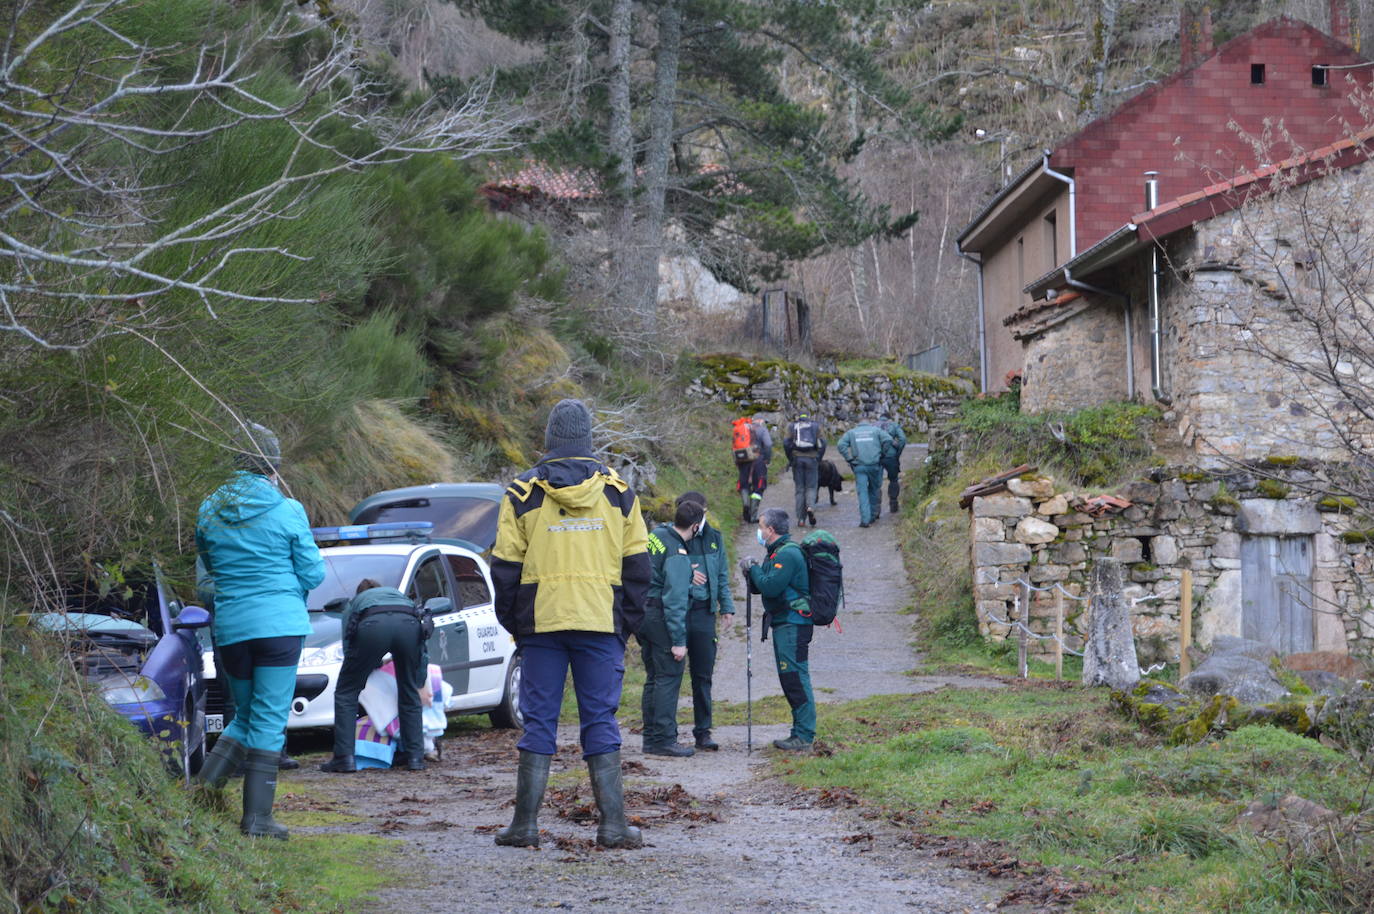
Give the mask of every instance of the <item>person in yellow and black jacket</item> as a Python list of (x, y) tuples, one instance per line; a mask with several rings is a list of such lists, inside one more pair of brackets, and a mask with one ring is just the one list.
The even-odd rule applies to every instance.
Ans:
[(570, 668), (578, 704), (582, 746), (600, 816), (596, 841), (606, 847), (640, 847), (640, 831), (627, 824), (624, 810), (617, 712), (621, 696), (626, 639), (640, 629), (651, 574), (647, 532), (634, 491), (612, 470), (592, 456), (592, 414), (583, 402), (566, 398), (551, 410), (545, 433), (546, 456), (509, 485), (501, 503), (491, 566), (497, 619), (517, 639), (522, 659), (520, 706), (523, 719), (514, 821), (495, 835), (498, 846), (539, 846), (537, 815), (547, 782), (567, 674)]
[(646, 676), (642, 694), (643, 750), (646, 755), (685, 757), (693, 755), (694, 749), (678, 744), (677, 706), (688, 648), (688, 615), (691, 603), (690, 593), (694, 576), (693, 560), (688, 545), (704, 516), (704, 509), (695, 501), (677, 503), (673, 524), (661, 524), (649, 535), (649, 551), (653, 572), (647, 600), (645, 621), (638, 635)]

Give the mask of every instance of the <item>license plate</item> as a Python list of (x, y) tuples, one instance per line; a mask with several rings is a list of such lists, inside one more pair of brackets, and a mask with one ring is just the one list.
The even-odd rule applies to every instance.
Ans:
[(205, 717), (205, 732), (210, 733), (219, 733), (223, 731), (224, 727), (224, 718), (222, 714), (207, 714)]

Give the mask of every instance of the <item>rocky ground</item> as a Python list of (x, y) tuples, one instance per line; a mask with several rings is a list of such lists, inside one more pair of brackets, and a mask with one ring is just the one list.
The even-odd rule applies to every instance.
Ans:
[[(395, 887), (382, 891), (369, 912), (518, 912), (549, 909), (631, 912), (690, 911), (913, 911), (948, 914), (994, 908), (1016, 888), (971, 871), (996, 869), (964, 848), (937, 855), (919, 833), (860, 806), (846, 791), (798, 791), (770, 775), (771, 740), (787, 734), (785, 724), (754, 726), (754, 753), (747, 755), (745, 726), (717, 727), (721, 751), (679, 760), (642, 756), (637, 734), (626, 734), (624, 760), (629, 811), (644, 827), (645, 848), (607, 852), (594, 847), (595, 813), (574, 727), (563, 730), (541, 821), (545, 839), (540, 850), (495, 847), (491, 833), (510, 818), (516, 753), (513, 733), (464, 726), (445, 739), (443, 759), (422, 773), (368, 771), (351, 776), (326, 775), (314, 770), (315, 756), (281, 781), (284, 807), (324, 813), (308, 831), (333, 830), (385, 835), (402, 839), (410, 845)], [(898, 612), (911, 602), (890, 522), (860, 530), (852, 485), (835, 506), (823, 506), (818, 518), (842, 543), (848, 595), (840, 632), (819, 631), (813, 646), (812, 670), (818, 701), (841, 702), (873, 694), (897, 694), (991, 683), (956, 677), (912, 676), (918, 660), (911, 643), (911, 617)], [(716, 694), (723, 700), (743, 701), (746, 687), (743, 594), (737, 626), (722, 637)], [(769, 644), (754, 644), (753, 696), (779, 695)], [(791, 480), (779, 480), (764, 502), (791, 509)], [(751, 528), (740, 531), (740, 554), (758, 550)]]

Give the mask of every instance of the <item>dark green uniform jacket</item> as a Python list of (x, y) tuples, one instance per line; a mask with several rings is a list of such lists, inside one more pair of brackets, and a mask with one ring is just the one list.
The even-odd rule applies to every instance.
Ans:
[(791, 607), (790, 601), (799, 596), (809, 597), (809, 574), (801, 548), (785, 535), (780, 537), (771, 545), (765, 562), (750, 567), (750, 577), (755, 587), (762, 596), (762, 601), (773, 626), (785, 623), (812, 625), (811, 619)]
[(349, 630), (349, 619), (355, 614), (375, 606), (384, 605), (412, 606), (415, 602), (396, 588), (384, 586), (379, 586), (365, 591), (351, 598), (344, 609), (341, 619), (344, 633)]
[(686, 619), (690, 604), (689, 593), (692, 575), (691, 558), (686, 543), (671, 525), (665, 524), (655, 529), (648, 537), (648, 551), (653, 573), (646, 600), (644, 633), (652, 640), (661, 640), (664, 627), (671, 646), (686, 647)]
[(704, 585), (691, 585), (690, 596), (692, 601), (709, 600), (711, 613), (734, 613), (734, 608), (727, 557), (722, 533), (708, 524), (686, 544), (693, 562), (699, 564), (708, 579)]

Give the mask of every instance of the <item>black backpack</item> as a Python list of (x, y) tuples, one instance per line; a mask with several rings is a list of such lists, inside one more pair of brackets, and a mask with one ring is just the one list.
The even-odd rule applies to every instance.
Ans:
[(835, 621), (839, 607), (843, 599), (843, 578), (839, 544), (832, 535), (823, 530), (813, 530), (799, 543), (807, 565), (810, 582), (810, 598), (811, 620), (814, 625), (827, 626)]

